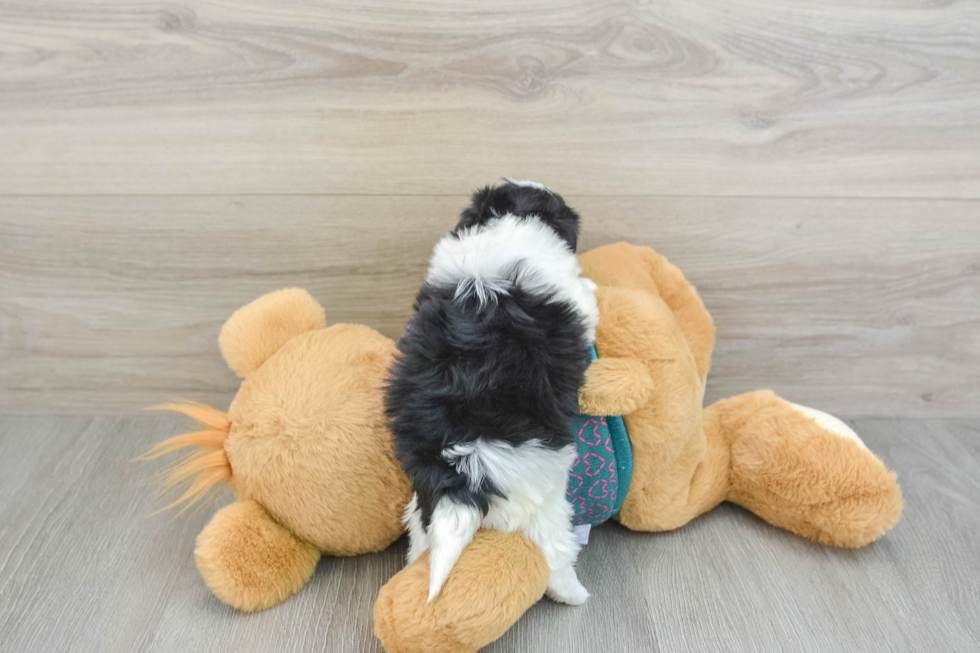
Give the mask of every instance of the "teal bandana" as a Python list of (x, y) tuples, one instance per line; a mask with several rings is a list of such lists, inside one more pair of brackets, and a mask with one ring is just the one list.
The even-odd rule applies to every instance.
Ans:
[[(619, 416), (603, 416), (581, 415), (572, 422), (572, 431), (575, 437), (577, 455), (570, 472), (565, 496), (575, 509), (571, 524), (576, 527), (591, 527), (602, 523), (619, 512), (630, 485), (633, 464), (631, 446), (623, 418)], [(591, 361), (599, 357), (594, 346), (590, 346)]]

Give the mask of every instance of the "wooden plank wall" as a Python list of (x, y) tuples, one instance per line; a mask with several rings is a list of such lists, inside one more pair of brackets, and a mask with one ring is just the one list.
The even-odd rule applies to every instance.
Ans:
[(305, 286), (326, 305), (329, 320), (363, 322), (396, 337), (406, 317), (432, 245), (452, 224), (472, 188), (505, 175), (542, 181), (564, 194), (585, 216), (583, 247), (626, 239), (664, 252), (698, 285), (719, 329), (708, 400), (763, 386), (841, 415), (977, 416), (980, 410), (980, 8), (977, 2), (765, 0), (561, 3), (539, 0), (496, 3), (266, 0), (142, 3), (131, 0), (26, 0), (0, 3), (0, 413), (125, 413), (178, 395), (226, 405), (237, 384), (217, 354), (216, 333), (231, 311), (269, 289)]

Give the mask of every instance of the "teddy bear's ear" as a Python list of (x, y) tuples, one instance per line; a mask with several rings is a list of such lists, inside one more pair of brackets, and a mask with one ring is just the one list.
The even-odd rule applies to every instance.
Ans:
[(237, 310), (223, 327), (219, 337), (219, 345), (223, 356), (231, 369), (239, 376), (243, 378), (256, 370), (287, 341), (300, 334), (325, 327), (324, 309), (303, 289), (292, 288), (269, 293)]

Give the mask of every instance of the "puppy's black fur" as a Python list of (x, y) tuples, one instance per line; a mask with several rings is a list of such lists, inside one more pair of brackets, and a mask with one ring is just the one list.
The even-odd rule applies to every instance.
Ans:
[[(395, 441), (395, 453), (416, 491), (423, 525), (427, 530), (436, 504), (443, 497), (488, 512), (491, 497), (502, 493), (486, 479), (477, 489), (442, 456), (445, 448), (478, 440), (503, 441), (516, 446), (534, 439), (555, 450), (573, 443), (569, 424), (578, 411), (578, 390), (584, 381), (589, 345), (581, 317), (569, 303), (530, 294), (516, 287), (482, 304), (473, 294), (457, 295), (457, 286), (425, 284), (417, 295), (414, 314), (399, 345), (399, 353), (386, 388), (386, 409)], [(484, 223), (509, 212), (519, 216), (538, 215), (574, 249), (578, 230), (578, 217), (556, 193), (509, 184), (496, 188), (486, 188), (474, 194), (472, 205), (464, 211), (456, 231)], [(518, 268), (509, 273), (516, 279)]]

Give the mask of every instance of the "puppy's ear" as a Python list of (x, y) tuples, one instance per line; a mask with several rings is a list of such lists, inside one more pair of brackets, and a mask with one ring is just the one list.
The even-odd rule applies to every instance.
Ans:
[(500, 189), (488, 185), (474, 192), (471, 199), (471, 203), (461, 214), (460, 219), (455, 229), (455, 232), (476, 225), (508, 212), (510, 204)]
[(554, 216), (549, 222), (550, 225), (569, 246), (572, 252), (576, 252), (580, 226), (580, 217), (576, 212), (565, 204), (563, 200), (559, 199), (560, 205), (552, 215)]
[(508, 187), (510, 191), (508, 195), (511, 203), (509, 210), (519, 216), (535, 215), (561, 237), (568, 245), (572, 251), (576, 251), (580, 220), (579, 216), (572, 208), (568, 206), (560, 195), (544, 187), (512, 185)]

